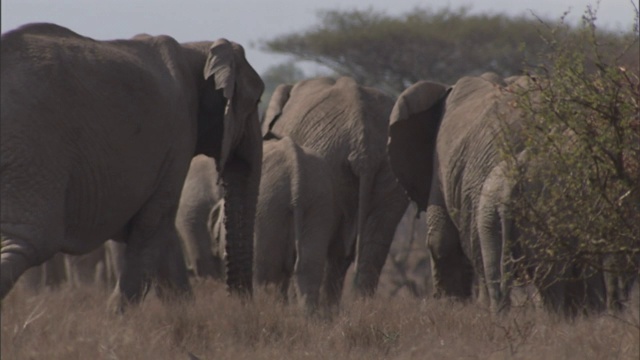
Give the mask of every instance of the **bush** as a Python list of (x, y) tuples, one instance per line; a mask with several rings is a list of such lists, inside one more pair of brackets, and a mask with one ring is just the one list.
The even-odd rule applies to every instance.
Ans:
[(588, 6), (582, 18), (582, 25), (573, 30), (561, 20), (557, 25), (547, 26), (550, 30), (544, 38), (549, 50), (542, 54), (543, 62), (527, 66), (528, 89), (518, 92), (514, 106), (523, 114), (524, 120), (517, 136), (522, 136), (527, 153), (526, 164), (519, 164), (517, 153), (522, 149), (506, 146), (504, 153), (519, 189), (513, 203), (515, 219), (527, 233), (525, 247), (532, 249), (538, 263), (549, 265), (585, 265), (589, 268), (610, 271), (616, 274), (638, 274), (640, 267), (640, 86), (638, 66), (638, 8), (634, 30), (621, 35), (599, 30), (596, 25), (596, 10)]

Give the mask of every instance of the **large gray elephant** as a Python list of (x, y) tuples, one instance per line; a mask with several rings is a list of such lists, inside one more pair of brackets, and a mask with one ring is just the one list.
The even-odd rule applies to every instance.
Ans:
[(392, 174), (386, 153), (389, 115), (393, 106), (393, 100), (376, 89), (360, 86), (350, 77), (342, 77), (336, 80), (329, 78), (318, 78), (301, 81), (293, 85), (281, 85), (275, 90), (265, 113), (262, 123), (264, 139), (288, 136), (297, 144), (317, 153), (325, 160), (331, 170), (333, 184), (340, 216), (338, 229), (333, 236), (337, 239), (331, 243), (341, 245), (331, 249), (333, 259), (344, 259), (339, 261), (330, 261), (326, 275), (333, 279), (342, 279), (333, 290), (332, 298), (340, 298), (344, 276), (354, 257), (356, 262), (355, 289), (359, 295), (369, 296), (374, 293), (393, 238), (395, 229), (408, 204), (408, 200)]
[(2, 35), (1, 60), (1, 159), (1, 297), (5, 296), (24, 271), (47, 260), (57, 253), (84, 254), (97, 248), (110, 238), (126, 242), (124, 269), (113, 297), (116, 308), (121, 309), (129, 302), (140, 302), (154, 277), (156, 287), (164, 298), (173, 298), (173, 294), (191, 294), (190, 287), (174, 221), (180, 194), (190, 161), (196, 154), (203, 153), (215, 158), (225, 191), (226, 207), (228, 284), (231, 290), (250, 293), (252, 285), (253, 230), (262, 154), (257, 105), (264, 87), (263, 82), (246, 60), (241, 46), (223, 39), (212, 42), (179, 43), (168, 36), (139, 35), (129, 40), (96, 41), (54, 24), (29, 24)]
[(192, 159), (191, 163), (182, 191), (176, 217), (176, 227), (181, 239), (185, 253), (187, 265), (196, 277), (211, 277), (218, 280), (223, 278), (223, 257), (217, 244), (212, 242), (210, 230), (207, 225), (210, 218), (212, 209), (218, 204), (223, 197), (223, 188), (214, 180), (218, 178), (215, 160), (205, 155), (198, 155)]
[[(430, 250), (433, 280), (437, 295), (444, 295), (467, 299), (472, 296), (472, 285), (475, 273), (481, 294), (489, 291), (490, 306), (496, 311), (505, 306), (509, 271), (503, 267), (512, 254), (512, 248), (501, 245), (522, 235), (511, 221), (508, 206), (514, 187), (501, 169), (500, 142), (504, 137), (500, 134), (509, 134), (512, 150), (522, 151), (525, 146), (515, 130), (523, 119), (512, 105), (514, 88), (528, 86), (526, 77), (513, 77), (505, 79), (489, 73), (478, 77), (463, 77), (452, 87), (426, 81), (417, 83), (405, 90), (398, 99), (391, 116), (388, 150), (392, 169), (409, 196), (427, 216), (427, 244)], [(602, 289), (601, 274), (581, 282), (559, 284), (557, 280), (568, 271), (575, 275), (575, 268), (567, 269), (550, 269), (551, 276), (539, 277), (538, 285), (550, 308), (571, 312), (579, 302), (578, 298), (594, 300), (593, 308), (599, 306)], [(539, 269), (532, 261), (530, 269)]]

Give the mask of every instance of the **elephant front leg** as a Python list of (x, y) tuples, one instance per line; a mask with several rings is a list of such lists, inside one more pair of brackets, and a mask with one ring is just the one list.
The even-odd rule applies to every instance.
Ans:
[(449, 296), (465, 300), (470, 298), (472, 294), (473, 268), (470, 262), (463, 252), (460, 243), (458, 232), (444, 207), (437, 205), (430, 205), (427, 209), (427, 245), (430, 251), (433, 283), (436, 297)]
[[(129, 235), (125, 252), (124, 267), (115, 290), (108, 305), (118, 313), (122, 313), (128, 305), (139, 303), (145, 296), (149, 289), (153, 279), (157, 278), (158, 294), (163, 301), (191, 297), (191, 289), (188, 279), (183, 255), (175, 228), (174, 221), (175, 212), (168, 211), (160, 219), (150, 223), (156, 213), (152, 210), (148, 213), (142, 212), (133, 220), (132, 229)], [(151, 204), (148, 208), (155, 209)]]

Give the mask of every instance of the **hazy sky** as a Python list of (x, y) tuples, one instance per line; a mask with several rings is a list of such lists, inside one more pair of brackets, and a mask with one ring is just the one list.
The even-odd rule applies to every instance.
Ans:
[[(23, 24), (31, 22), (53, 22), (67, 27), (83, 35), (99, 39), (128, 38), (139, 33), (171, 35), (179, 41), (212, 40), (222, 37), (238, 42), (245, 47), (249, 61), (259, 73), (276, 64), (285, 61), (287, 57), (261, 52), (256, 43), (280, 35), (308, 29), (318, 23), (316, 14), (318, 10), (329, 9), (347, 10), (372, 8), (395, 15), (408, 12), (418, 6), (439, 9), (446, 7), (455, 9), (467, 5), (473, 13), (504, 13), (514, 15), (534, 13), (547, 18), (558, 19), (565, 10), (571, 10), (570, 19), (579, 19), (588, 4), (595, 4), (597, 0), (432, 0), (428, 1), (408, 0), (326, 0), (320, 1), (300, 0), (95, 0), (1, 0), (1, 28), (3, 33)], [(597, 25), (614, 29), (631, 29), (634, 23), (634, 0), (600, 0)]]

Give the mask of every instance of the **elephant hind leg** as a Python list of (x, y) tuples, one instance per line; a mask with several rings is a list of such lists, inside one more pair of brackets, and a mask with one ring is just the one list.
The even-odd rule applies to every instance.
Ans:
[(337, 311), (342, 295), (347, 271), (355, 259), (355, 242), (352, 242), (353, 247), (347, 254), (345, 247), (346, 240), (339, 236), (336, 236), (330, 245), (326, 264), (322, 290), (326, 307), (330, 311)]
[(461, 249), (459, 252), (451, 253), (446, 256), (438, 258), (431, 256), (432, 272), (433, 279), (436, 290), (435, 295), (437, 297), (447, 296), (457, 298), (461, 300), (468, 300), (472, 297), (473, 275), (473, 270), (470, 262), (463, 253)]
[(155, 198), (148, 202), (143, 209), (133, 219), (125, 250), (124, 265), (118, 284), (110, 299), (109, 306), (121, 314), (128, 305), (138, 303), (144, 298), (150, 287), (152, 280), (157, 279), (156, 289), (160, 298), (165, 302), (180, 298), (190, 298), (192, 294), (182, 250), (174, 223), (175, 209), (169, 206), (166, 199)]
[(369, 208), (365, 211), (367, 215), (362, 233), (359, 233), (357, 262), (356, 267), (355, 288), (359, 296), (373, 296), (378, 285), (379, 278), (389, 253), (396, 229), (408, 206), (408, 201), (405, 194), (386, 165), (377, 173), (373, 189), (370, 193), (372, 197)]
[(171, 301), (177, 299), (191, 299), (192, 295), (188, 275), (186, 271), (186, 265), (177, 233), (174, 227), (171, 227), (162, 235), (167, 237), (164, 239), (165, 249), (160, 255), (157, 270), (156, 292), (162, 301)]
[[(507, 261), (508, 251), (508, 245), (510, 242), (510, 231), (511, 225), (510, 221), (499, 214), (495, 206), (484, 205), (482, 197), (479, 204), (478, 224), (478, 239), (480, 247), (484, 273), (480, 280), (486, 284), (486, 289), (488, 293), (490, 309), (494, 313), (499, 313), (507, 310), (510, 306), (510, 277), (512, 276), (510, 267)], [(482, 286), (485, 284), (478, 284)]]
[(322, 285), (324, 273), (324, 268), (328, 252), (328, 244), (331, 237), (332, 229), (327, 229), (327, 224), (318, 224), (310, 227), (296, 238), (296, 260), (293, 273), (300, 302), (309, 314), (315, 313), (319, 305), (320, 289)]
[(473, 275), (473, 268), (471, 263), (464, 253), (461, 246), (458, 233), (445, 208), (438, 205), (430, 205), (427, 209), (427, 245), (430, 251), (432, 271), (432, 274), (436, 297), (447, 296), (458, 298), (464, 300), (470, 299), (472, 295)]

